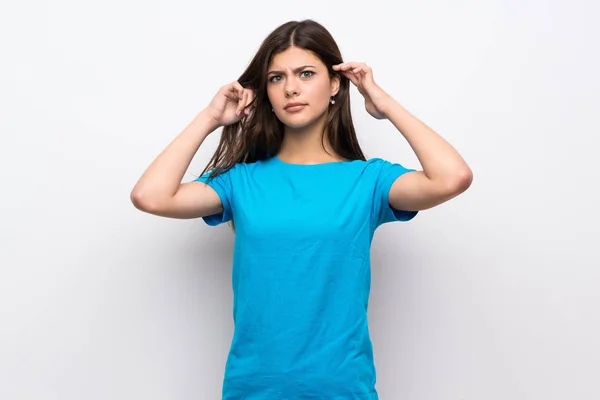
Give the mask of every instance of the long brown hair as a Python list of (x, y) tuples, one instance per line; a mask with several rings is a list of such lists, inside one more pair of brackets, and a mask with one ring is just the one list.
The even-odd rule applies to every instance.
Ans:
[(278, 153), (283, 139), (284, 125), (273, 112), (267, 93), (267, 76), (269, 64), (275, 55), (293, 46), (311, 51), (326, 65), (331, 79), (337, 74), (340, 78), (340, 87), (335, 99), (335, 104), (330, 104), (324, 130), (327, 134), (332, 147), (336, 154), (348, 160), (366, 160), (359, 145), (352, 120), (350, 104), (350, 81), (342, 74), (333, 71), (332, 66), (343, 62), (341, 52), (329, 31), (320, 24), (312, 20), (286, 22), (267, 36), (246, 69), (238, 80), (242, 87), (253, 90), (255, 94), (253, 111), (236, 123), (224, 127), (217, 150), (202, 173), (212, 170), (209, 177), (213, 178), (228, 170), (238, 163), (250, 163), (270, 158)]

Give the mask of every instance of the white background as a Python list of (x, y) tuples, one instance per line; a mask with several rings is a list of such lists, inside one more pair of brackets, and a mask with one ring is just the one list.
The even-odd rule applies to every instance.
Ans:
[[(232, 334), (231, 258), (233, 235), (227, 224), (211, 229), (200, 220), (173, 220), (141, 213), (130, 204), (129, 193), (146, 167), (210, 100), (221, 85), (237, 79), (267, 34), (283, 22), (311, 17), (326, 26), (336, 38), (346, 61), (368, 62), (379, 85), (456, 147), (474, 171), (474, 184), (462, 195), (405, 223), (386, 224), (378, 230), (372, 247), (373, 277), (369, 317), (378, 375), (377, 386), (382, 400), (600, 399), (600, 236), (598, 151), (600, 91), (598, 5), (589, 1), (447, 1), (287, 2), (115, 1), (38, 1), (4, 2), (0, 8), (0, 179), (0, 398), (4, 400), (219, 399), (226, 357)], [(411, 168), (422, 168), (403, 136), (387, 121), (376, 121), (366, 113), (359, 92), (352, 90), (353, 113), (361, 144), (368, 157), (381, 157)], [(184, 180), (198, 175), (216, 148), (220, 132), (216, 132), (202, 145)]]

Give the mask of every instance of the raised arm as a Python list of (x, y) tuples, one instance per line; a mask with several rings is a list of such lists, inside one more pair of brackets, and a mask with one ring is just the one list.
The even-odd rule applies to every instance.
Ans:
[(192, 121), (160, 154), (145, 171), (132, 190), (130, 198), (135, 207), (142, 211), (159, 216), (182, 219), (203, 217), (223, 211), (223, 207), (220, 199), (216, 192), (205, 183), (196, 181), (187, 183), (181, 183), (183, 177), (189, 166), (193, 157), (207, 136), (219, 127), (231, 124), (241, 119), (241, 112), (249, 112), (248, 104), (252, 102), (254, 95), (252, 91), (244, 89), (237, 81), (222, 87), (206, 109), (200, 112)]
[(470, 168), (461, 156), (447, 141), (421, 121), (408, 112), (391, 96), (375, 83), (373, 76), (372, 69), (364, 63), (348, 62), (332, 66), (334, 70), (338, 70), (354, 84), (365, 100), (365, 106), (368, 113), (377, 119), (389, 119), (396, 128), (407, 140), (423, 167), (423, 171), (406, 172), (395, 180), (389, 192), (389, 202), (392, 207), (398, 210), (416, 211), (428, 209), (443, 203), (457, 196), (469, 188), (473, 179), (473, 174)]

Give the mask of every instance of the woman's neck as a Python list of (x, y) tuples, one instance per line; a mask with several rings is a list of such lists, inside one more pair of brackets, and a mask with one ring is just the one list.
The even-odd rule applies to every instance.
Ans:
[(324, 133), (324, 118), (317, 123), (301, 128), (296, 129), (289, 127), (285, 127), (283, 141), (280, 149), (277, 155), (282, 160), (292, 163), (318, 163), (334, 161), (344, 161), (335, 152), (330, 145), (327, 133)]

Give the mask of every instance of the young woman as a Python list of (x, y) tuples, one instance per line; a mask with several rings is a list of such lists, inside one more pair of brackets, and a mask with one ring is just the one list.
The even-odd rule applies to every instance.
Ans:
[[(361, 62), (344, 62), (334, 39), (324, 27), (311, 20), (286, 22), (267, 37), (240, 79), (221, 88), (208, 106), (198, 114), (146, 170), (132, 191), (131, 198), (137, 209), (156, 215), (174, 218), (203, 218), (208, 225), (235, 222), (233, 277), (235, 328), (223, 381), (223, 399), (377, 399), (375, 370), (367, 320), (367, 310), (370, 287), (370, 246), (376, 228), (386, 222), (411, 220), (418, 211), (434, 207), (466, 191), (472, 180), (472, 171), (452, 146), (407, 111), (374, 82), (372, 68)], [(366, 111), (375, 118), (390, 120), (415, 152), (424, 169), (420, 172), (377, 158), (366, 160), (359, 146), (352, 121), (349, 94), (350, 84), (355, 85), (365, 101)], [(210, 133), (223, 126), (219, 147), (200, 177), (192, 182), (180, 183), (199, 146)]]

